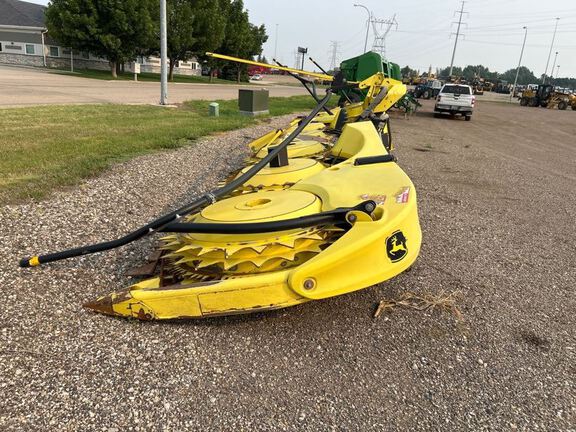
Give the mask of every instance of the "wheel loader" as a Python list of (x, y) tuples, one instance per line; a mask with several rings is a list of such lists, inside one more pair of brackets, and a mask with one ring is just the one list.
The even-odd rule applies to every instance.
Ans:
[(576, 94), (571, 94), (567, 95), (564, 95), (560, 96), (554, 101), (556, 106), (560, 110), (565, 110), (569, 107), (576, 111)]
[(549, 84), (542, 84), (537, 87), (536, 91), (529, 89), (523, 92), (520, 101), (520, 105), (523, 106), (538, 107), (536, 106), (547, 107), (554, 92), (554, 86)]

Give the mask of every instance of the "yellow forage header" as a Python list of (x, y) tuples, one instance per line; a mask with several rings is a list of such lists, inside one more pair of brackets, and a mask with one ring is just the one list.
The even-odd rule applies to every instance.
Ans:
[(312, 72), (280, 66), (272, 65), (265, 63), (258, 62), (220, 54), (207, 52), (205, 53), (210, 57), (242, 63), (263, 67), (271, 69), (275, 69), (302, 75), (306, 75), (310, 76), (324, 80), (332, 81), (334, 77), (330, 75), (320, 73)]

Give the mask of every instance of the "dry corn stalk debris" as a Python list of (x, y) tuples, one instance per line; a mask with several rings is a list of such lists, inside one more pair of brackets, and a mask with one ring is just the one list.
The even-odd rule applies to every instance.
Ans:
[(398, 300), (390, 299), (385, 299), (380, 301), (374, 314), (374, 318), (378, 318), (383, 312), (390, 312), (395, 308), (402, 307), (419, 311), (437, 310), (450, 313), (459, 321), (463, 321), (462, 313), (456, 305), (456, 300), (461, 291), (456, 291), (447, 294), (444, 290), (437, 294), (426, 293), (418, 294), (411, 292), (406, 292), (402, 294)]

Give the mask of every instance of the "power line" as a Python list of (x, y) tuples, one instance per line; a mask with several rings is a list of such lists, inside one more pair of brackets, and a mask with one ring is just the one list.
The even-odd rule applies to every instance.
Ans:
[(462, 1), (461, 8), (457, 13), (459, 13), (459, 17), (458, 24), (453, 50), (450, 66), (449, 72), (449, 76), (453, 75), (452, 74), (455, 55), (458, 41), (460, 34), (460, 30), (462, 23), (462, 17), (465, 12), (464, 11), (464, 7), (465, 1)]
[(385, 20), (381, 19), (378, 19), (372, 16), (370, 22), (371, 22), (374, 34), (374, 40), (372, 48), (372, 52), (373, 51), (380, 54), (383, 59), (387, 58), (386, 57), (386, 38), (393, 25), (397, 27), (398, 24), (395, 18), (397, 16), (395, 15), (390, 19)]

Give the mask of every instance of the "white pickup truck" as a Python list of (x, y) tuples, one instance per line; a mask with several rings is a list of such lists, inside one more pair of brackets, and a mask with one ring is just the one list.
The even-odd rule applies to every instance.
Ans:
[(436, 99), (436, 103), (434, 109), (434, 116), (436, 117), (443, 113), (447, 113), (451, 115), (463, 115), (466, 121), (471, 120), (471, 116), (474, 108), (475, 100), (471, 87), (467, 85), (455, 84), (445, 84), (440, 91)]

